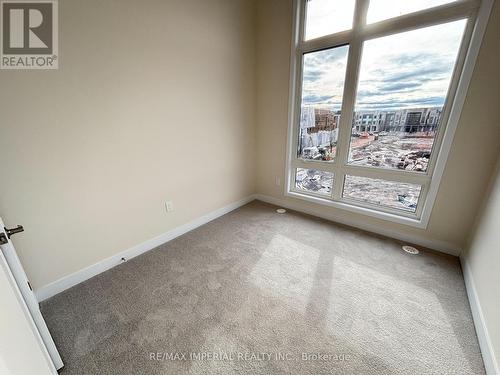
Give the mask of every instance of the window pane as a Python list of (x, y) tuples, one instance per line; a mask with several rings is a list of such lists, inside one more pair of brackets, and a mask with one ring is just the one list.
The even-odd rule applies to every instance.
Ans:
[(342, 31), (348, 30), (352, 28), (355, 0), (307, 0), (306, 19), (305, 40), (308, 40), (331, 34)]
[(367, 22), (368, 24), (392, 18), (418, 11), (434, 7), (455, 1), (456, 0), (370, 0), (370, 3), (367, 16)]
[(335, 157), (339, 123), (347, 60), (348, 46), (343, 46), (325, 50), (303, 54), (303, 71), (302, 94), (298, 152), (298, 158), (328, 161), (332, 161)]
[(310, 169), (297, 168), (296, 173), (296, 177), (295, 184), (297, 189), (303, 190), (309, 192), (325, 195), (330, 195), (332, 189), (333, 179), (333, 174), (329, 172), (322, 171)]
[(364, 43), (355, 110), (353, 120), (349, 159), (349, 164), (426, 172), (434, 140), (439, 126), (443, 108), (458, 52), (466, 21), (462, 20), (367, 41)]
[(415, 212), (421, 190), (421, 186), (412, 184), (388, 181), (386, 180), (346, 175), (344, 184), (343, 197), (366, 202), (368, 203), (411, 212)]

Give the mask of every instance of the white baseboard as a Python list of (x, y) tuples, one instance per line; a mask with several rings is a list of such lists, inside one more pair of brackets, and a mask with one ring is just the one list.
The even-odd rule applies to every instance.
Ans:
[(375, 226), (338, 218), (333, 215), (321, 214), (312, 210), (303, 209), (292, 202), (260, 194), (255, 194), (211, 212), (183, 225), (169, 231), (92, 265), (35, 290), (35, 294), (39, 302), (51, 297), (67, 289), (115, 266), (121, 263), (121, 258), (130, 259), (150, 250), (215, 219), (240, 207), (256, 199), (272, 204), (281, 206), (315, 216), (375, 233), (405, 241), (423, 246), (453, 255), (458, 255), (460, 251), (454, 246), (445, 242), (429, 240), (424, 238), (402, 234), (396, 231), (385, 230)]
[(480, 302), (477, 293), (472, 273), (469, 264), (462, 256), (460, 259), (467, 293), (475, 327), (487, 375), (500, 375), (500, 371), (499, 364), (495, 356), (495, 354), (486, 325)]
[[(290, 201), (260, 194), (255, 194), (206, 214), (194, 220), (169, 231), (83, 269), (35, 290), (35, 294), (39, 302), (51, 297), (71, 287), (103, 272), (121, 263), (121, 258), (130, 259), (144, 253), (232, 211), (256, 199), (269, 203), (315, 216), (389, 237), (420, 245), (452, 255), (459, 255), (460, 249), (446, 242), (431, 240), (415, 236), (407, 235), (394, 231), (380, 229), (379, 227), (349, 220), (341, 219), (333, 215), (316, 212), (310, 209), (304, 209)], [(488, 333), (470, 269), (466, 261), (461, 258), (464, 279), (476, 330), (486, 369), (488, 375), (500, 375), (499, 368)]]
[(349, 220), (330, 214), (320, 213), (312, 209), (304, 209), (289, 199), (285, 199), (273, 197), (261, 194), (256, 194), (255, 199), (272, 204), (318, 217), (331, 221), (350, 226), (370, 232), (407, 242), (425, 247), (444, 253), (455, 256), (459, 256), (461, 249), (455, 245), (444, 241), (433, 240), (413, 235), (405, 234), (395, 230), (391, 230), (383, 229), (377, 226), (359, 222), (354, 220)]
[(92, 265), (39, 288), (35, 290), (35, 294), (39, 302), (49, 298), (71, 287), (120, 264), (123, 257), (128, 260), (155, 248), (171, 240), (203, 225), (240, 207), (254, 200), (256, 196), (252, 195), (245, 198), (218, 209), (160, 235)]

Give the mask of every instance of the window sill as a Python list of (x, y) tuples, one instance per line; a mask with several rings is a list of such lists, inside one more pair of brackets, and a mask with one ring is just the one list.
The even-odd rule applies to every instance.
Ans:
[(421, 229), (426, 229), (429, 221), (425, 221), (420, 218), (414, 218), (402, 216), (369, 208), (343, 202), (334, 201), (293, 191), (285, 191), (285, 196), (313, 203), (324, 206), (332, 207), (351, 212), (379, 219), (396, 223)]

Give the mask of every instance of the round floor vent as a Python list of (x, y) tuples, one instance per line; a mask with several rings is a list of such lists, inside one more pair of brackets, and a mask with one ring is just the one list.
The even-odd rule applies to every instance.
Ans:
[(415, 254), (413, 255), (419, 254), (419, 250), (412, 246), (405, 245), (401, 248), (406, 252), (410, 254)]
[(286, 213), (286, 210), (282, 208), (278, 208), (276, 211), (277, 213), (282, 214)]

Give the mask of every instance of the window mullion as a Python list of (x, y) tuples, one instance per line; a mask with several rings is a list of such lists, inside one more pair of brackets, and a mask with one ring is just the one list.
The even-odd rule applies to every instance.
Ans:
[[(293, 29), (290, 95), (289, 108), (289, 130), (287, 144), (287, 181), (285, 195), (321, 204), (421, 228), (426, 228), (455, 130), (467, 87), (487, 21), (494, 0), (460, 0), (381, 20), (367, 25), (366, 18), (370, 0), (356, 0), (352, 28), (327, 35), (317, 32), (318, 38), (305, 40), (304, 35), (308, 0), (293, 0), (295, 15)], [(469, 18), (448, 89), (438, 134), (435, 138), (426, 173), (395, 169), (374, 167), (378, 163), (349, 163), (353, 121), (360, 75), (365, 73), (360, 72), (363, 52), (370, 56), (369, 48), (376, 48), (376, 39), (409, 31), (422, 29)], [(309, 91), (313, 92), (320, 91), (320, 98), (323, 91), (333, 99), (342, 98), (340, 122), (337, 122), (338, 135), (335, 159), (329, 162), (315, 160), (317, 155), (305, 155), (307, 160), (302, 160), (297, 153), (300, 120), (301, 116), (304, 54), (317, 53), (343, 47), (342, 65), (334, 66), (328, 58), (325, 62), (326, 67), (330, 64), (335, 71), (331, 80), (338, 82), (334, 87), (329, 81)], [(382, 207), (380, 203), (361, 203), (346, 197), (342, 198), (345, 175), (368, 179), (385, 180), (393, 184), (412, 184), (421, 186), (415, 213), (401, 212), (399, 206)], [(295, 186), (296, 168), (314, 169), (321, 171), (309, 176), (322, 183), (331, 182), (331, 178), (327, 173), (334, 173), (332, 191), (328, 197), (323, 186), (322, 193), (315, 193), (316, 189), (308, 189), (307, 185)], [(388, 155), (392, 158), (396, 155), (391, 148), (389, 153), (380, 153), (381, 149), (369, 149), (376, 159)], [(313, 100), (311, 105), (331, 104), (337, 111), (336, 101)], [(432, 35), (426, 35), (427, 45), (440, 47)], [(343, 92), (340, 91), (339, 80), (344, 79)], [(355, 148), (364, 147), (364, 142), (356, 142)], [(398, 51), (398, 45), (393, 45), (390, 50)], [(384, 124), (392, 126), (389, 118)], [(451, 34), (458, 37), (458, 29)], [(320, 9), (320, 20), (325, 13)], [(439, 56), (440, 51), (436, 50), (433, 55)], [(363, 160), (355, 155), (357, 162)], [(387, 38), (389, 44), (395, 40)], [(350, 6), (349, 15), (354, 10)], [(377, 124), (381, 125), (381, 115)], [(313, 74), (310, 81), (315, 82)], [(328, 17), (322, 18), (328, 22)], [(425, 44), (421, 49), (426, 50)], [(346, 64), (346, 50), (348, 48)]]
[(316, 161), (306, 160), (298, 158), (295, 158), (292, 162), (291, 164), (293, 168), (299, 168), (319, 170), (328, 172), (335, 173), (336, 169), (335, 164), (331, 162)]
[(365, 0), (357, 0), (355, 10), (353, 26), (353, 36), (349, 48), (346, 76), (344, 88), (339, 129), (339, 138), (337, 146), (333, 192), (332, 196), (334, 200), (340, 200), (342, 194), (344, 175), (343, 166), (347, 163), (351, 133), (353, 113), (356, 97), (356, 93), (363, 42), (361, 38), (362, 30), (366, 22), (366, 17), (369, 1)]
[(478, 8), (480, 4), (478, 0), (461, 0), (442, 5), (436, 8), (431, 8), (380, 21), (375, 23), (369, 24), (363, 29), (363, 36), (365, 40), (382, 37), (435, 25), (439, 23), (445, 23), (465, 18), (471, 15)]
[(424, 174), (422, 174), (400, 170), (395, 170), (380, 168), (368, 167), (352, 165), (347, 165), (343, 167), (343, 172), (350, 175), (378, 179), (382, 179), (391, 181), (416, 184), (421, 185), (425, 183), (430, 180), (430, 177)]
[(340, 32), (334, 34), (307, 41), (302, 41), (299, 45), (299, 49), (301, 53), (307, 53), (327, 48), (330, 48), (347, 44), (351, 42), (353, 35), (353, 30), (348, 30)]

